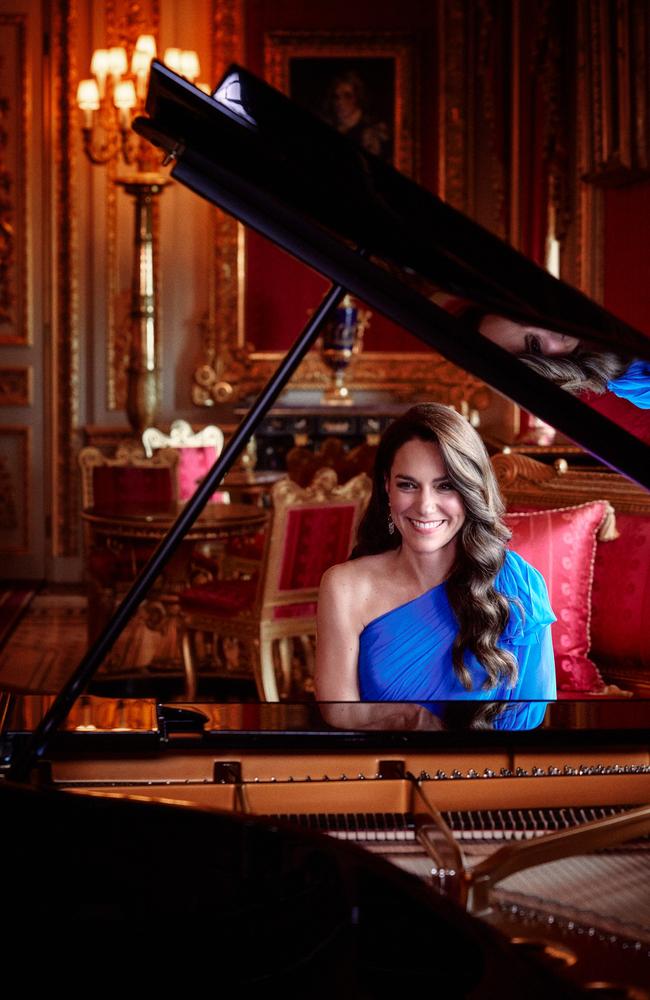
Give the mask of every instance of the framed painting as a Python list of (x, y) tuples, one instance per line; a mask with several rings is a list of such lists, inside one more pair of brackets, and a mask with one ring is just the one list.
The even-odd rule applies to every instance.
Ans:
[(270, 32), (265, 39), (265, 75), (268, 81), (299, 104), (368, 151), (390, 162), (402, 172), (414, 177), (417, 172), (417, 154), (414, 126), (416, 114), (415, 45), (412, 36), (395, 33)]

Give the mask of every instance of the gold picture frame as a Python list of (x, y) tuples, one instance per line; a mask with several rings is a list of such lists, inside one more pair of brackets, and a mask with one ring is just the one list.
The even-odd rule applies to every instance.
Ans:
[[(245, 327), (246, 239), (244, 227), (218, 213), (215, 231), (216, 255), (229, 266), (216, 269), (210, 301), (221, 303), (219, 315), (210, 315), (202, 331), (202, 358), (193, 375), (192, 400), (196, 406), (212, 406), (223, 402), (235, 403), (255, 393), (267, 382), (284, 356), (283, 350), (259, 351), (248, 340)], [(416, 124), (420, 119), (417, 99), (418, 47), (413, 36), (400, 32), (342, 32), (272, 31), (264, 36), (264, 61), (266, 78), (274, 86), (290, 95), (292, 60), (332, 60), (333, 67), (347, 61), (362, 67), (365, 59), (381, 79), (381, 61), (390, 60), (394, 67), (394, 97), (391, 127), (394, 136), (392, 160), (397, 168), (417, 177), (420, 153)], [(379, 351), (364, 351), (354, 357), (345, 382), (353, 389), (387, 392), (396, 400), (410, 401), (418, 395), (431, 394), (441, 401), (480, 410), (486, 406), (486, 391), (482, 383), (434, 353)], [(293, 388), (324, 390), (331, 376), (315, 350), (309, 353), (292, 379)], [(225, 50), (235, 55), (235, 38), (228, 30), (241, 19), (241, 0), (230, 0), (229, 17), (215, 20), (215, 50), (222, 58)]]
[[(337, 128), (335, 103), (345, 100), (359, 103), (358, 112), (363, 114), (361, 122), (350, 134), (368, 150), (389, 160), (399, 171), (411, 176), (417, 176), (419, 150), (416, 143), (416, 46), (412, 36), (400, 33), (277, 31), (267, 33), (264, 40), (265, 76), (269, 83)], [(335, 92), (339, 82), (341, 90), (345, 81), (350, 81), (351, 94), (338, 96)], [(346, 131), (342, 121), (338, 131)]]

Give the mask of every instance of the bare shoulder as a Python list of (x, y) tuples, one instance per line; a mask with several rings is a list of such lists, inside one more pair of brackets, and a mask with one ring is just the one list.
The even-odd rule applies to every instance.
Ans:
[(360, 589), (370, 588), (377, 580), (377, 575), (385, 571), (387, 552), (376, 555), (366, 556), (332, 566), (324, 573), (321, 582), (321, 588), (343, 590), (347, 591), (353, 589), (357, 594)]
[(376, 555), (366, 556), (333, 566), (324, 573), (320, 584), (319, 603), (323, 600), (329, 607), (338, 607), (343, 614), (358, 621), (361, 629), (368, 619), (368, 610), (376, 593), (378, 580), (384, 579), (389, 569), (387, 562), (388, 552)]

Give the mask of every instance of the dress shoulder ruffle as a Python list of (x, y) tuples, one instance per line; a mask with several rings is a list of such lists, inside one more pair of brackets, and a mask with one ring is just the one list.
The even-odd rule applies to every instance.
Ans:
[(607, 383), (607, 388), (617, 396), (627, 400), (641, 409), (650, 409), (650, 362), (638, 359), (633, 361), (624, 373), (619, 377)]
[(553, 623), (556, 619), (550, 604), (546, 583), (541, 573), (515, 552), (508, 550), (504, 564), (495, 580), (495, 588), (508, 599), (510, 607), (510, 618), (502, 636), (502, 641), (522, 643), (536, 641), (542, 629)]

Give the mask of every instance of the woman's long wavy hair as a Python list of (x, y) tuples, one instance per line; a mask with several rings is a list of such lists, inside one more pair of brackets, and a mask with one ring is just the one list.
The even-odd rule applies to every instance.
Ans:
[(605, 393), (609, 381), (617, 378), (625, 372), (630, 364), (630, 359), (611, 351), (605, 351), (586, 345), (580, 345), (568, 355), (541, 355), (524, 353), (517, 355), (526, 365), (538, 373), (572, 394), (576, 394), (588, 391), (597, 394)]
[(409, 440), (417, 439), (438, 445), (449, 479), (462, 498), (465, 510), (465, 520), (459, 532), (456, 562), (446, 582), (447, 596), (460, 627), (451, 651), (454, 669), (465, 689), (472, 690), (471, 676), (464, 662), (465, 650), (473, 652), (488, 674), (484, 687), (489, 690), (504, 678), (511, 687), (517, 680), (517, 662), (511, 654), (496, 645), (509, 619), (509, 601), (494, 588), (494, 580), (504, 562), (509, 531), (502, 519), (504, 508), (488, 454), (478, 433), (453, 408), (439, 404), (429, 403), (415, 405), (387, 428), (378, 447), (373, 475), (373, 489), (367, 510), (359, 526), (356, 546), (349, 558), (381, 553), (401, 546), (400, 531), (389, 532), (389, 500), (386, 486), (397, 450)]

